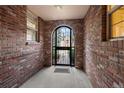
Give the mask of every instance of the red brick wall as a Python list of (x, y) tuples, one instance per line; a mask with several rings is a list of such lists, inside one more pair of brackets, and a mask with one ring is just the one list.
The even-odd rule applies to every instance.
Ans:
[(1, 39), (0, 46), (0, 87), (17, 87), (19, 86), (31, 76), (42, 68), (43, 64), (43, 31), (44, 23), (39, 17), (39, 21), (40, 29), (39, 27), (40, 33), (39, 31), (40, 37), (40, 42), (37, 42), (26, 45), (26, 13), (27, 7), (25, 6), (0, 6), (0, 41)]
[(104, 29), (105, 32), (105, 26), (103, 23), (105, 20), (103, 16), (102, 10), (102, 6), (91, 6), (85, 18), (84, 19), (84, 27), (85, 45), (85, 65), (86, 71), (94, 87), (124, 87), (124, 40), (108, 41), (102, 41), (104, 37), (103, 37), (104, 35), (102, 34)]
[[(104, 23), (105, 21), (105, 16), (103, 16), (103, 8), (100, 6), (91, 6), (87, 14), (84, 19), (84, 21), (79, 19), (80, 20), (50, 21), (46, 21), (46, 25), (45, 23), (40, 17), (38, 21), (39, 23), (39, 30), (40, 38), (39, 42), (31, 43), (27, 45), (25, 44), (26, 42), (26, 6), (0, 6), (0, 60), (0, 87), (18, 87), (30, 77), (38, 71), (43, 67), (43, 65), (47, 66), (51, 65), (51, 34), (57, 26), (62, 25), (66, 25), (71, 26), (73, 30), (75, 35), (76, 59), (76, 66), (80, 68), (85, 68), (85, 70), (89, 77), (94, 87), (124, 87), (124, 40), (109, 41), (105, 41), (105, 27), (106, 27)], [(44, 26), (46, 26), (45, 30)], [(84, 63), (85, 60), (85, 65)]]
[(44, 49), (44, 51), (45, 55), (48, 55), (46, 56), (44, 56), (45, 62), (48, 67), (49, 64), (50, 66), (52, 62), (50, 61), (52, 60), (51, 57), (51, 51), (52, 53), (51, 48), (51, 41), (52, 43), (51, 38), (52, 32), (53, 32), (55, 28), (61, 25), (66, 25), (72, 28), (74, 33), (75, 38), (76, 42), (75, 40), (76, 55), (76, 59), (75, 57), (76, 61), (76, 67), (83, 68), (83, 61), (84, 63), (83, 58), (83, 51), (82, 53), (83, 49), (83, 41), (80, 39), (83, 38), (83, 28), (82, 26), (83, 20), (79, 19), (75, 20), (64, 20), (50, 21), (46, 21), (46, 28), (44, 38), (45, 36), (44, 41), (44, 46), (45, 44)]

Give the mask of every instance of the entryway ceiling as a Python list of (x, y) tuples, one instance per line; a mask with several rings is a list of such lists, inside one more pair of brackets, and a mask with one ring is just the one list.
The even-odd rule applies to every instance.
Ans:
[(79, 19), (84, 17), (87, 12), (89, 8), (89, 5), (57, 5), (59, 6), (51, 5), (28, 5), (28, 9), (38, 16), (40, 16), (42, 19), (47, 20), (57, 20), (72, 19)]

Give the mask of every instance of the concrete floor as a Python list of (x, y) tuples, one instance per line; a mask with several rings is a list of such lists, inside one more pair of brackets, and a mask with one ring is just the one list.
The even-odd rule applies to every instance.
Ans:
[[(73, 67), (61, 66), (52, 66), (48, 68), (45, 68), (40, 71), (35, 75), (32, 77), (19, 88), (91, 88), (92, 86), (86, 75), (86, 74), (79, 70)], [(55, 68), (68, 68), (70, 69), (70, 73), (56, 73), (54, 72)]]

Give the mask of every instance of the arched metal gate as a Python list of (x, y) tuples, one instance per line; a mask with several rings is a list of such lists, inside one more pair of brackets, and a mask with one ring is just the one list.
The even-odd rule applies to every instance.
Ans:
[(52, 36), (52, 64), (55, 65), (61, 65), (74, 66), (75, 56), (74, 40), (74, 36), (73, 32), (71, 28), (67, 26), (58, 26), (60, 27), (56, 28)]

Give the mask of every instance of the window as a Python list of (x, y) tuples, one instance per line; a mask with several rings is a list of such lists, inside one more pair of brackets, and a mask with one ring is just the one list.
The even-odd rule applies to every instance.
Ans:
[(37, 16), (35, 16), (32, 12), (28, 10), (27, 15), (27, 41), (37, 41), (38, 27), (38, 20)]
[(118, 38), (123, 38), (124, 36), (124, 6), (116, 5), (108, 5), (107, 8), (108, 20), (108, 24), (109, 36), (111, 39)]

